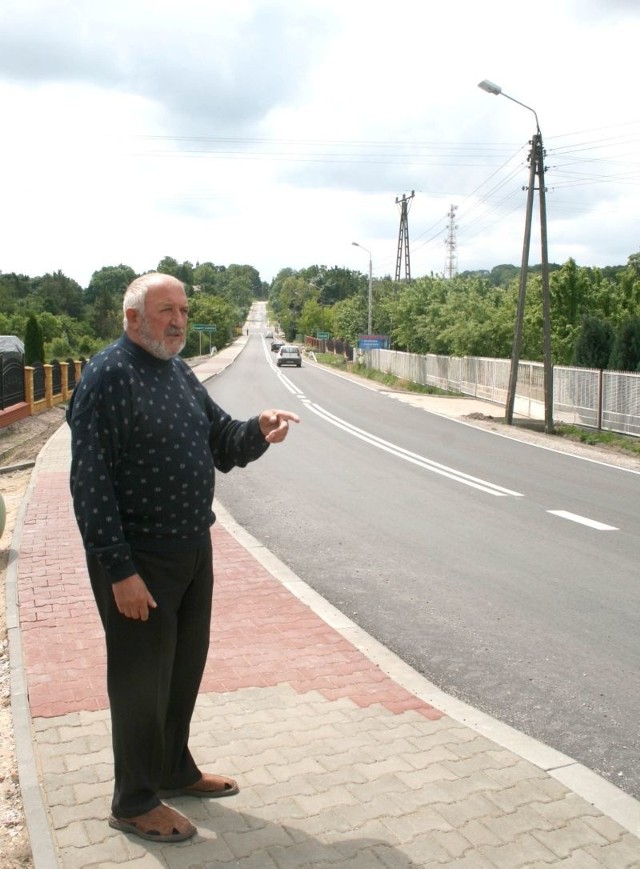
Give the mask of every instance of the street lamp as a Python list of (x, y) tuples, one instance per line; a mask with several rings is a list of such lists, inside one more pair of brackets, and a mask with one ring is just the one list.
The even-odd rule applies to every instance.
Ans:
[(370, 251), (362, 245), (354, 241), (352, 245), (359, 247), (369, 254), (368, 290), (368, 309), (367, 332), (369, 336), (372, 334), (372, 255)]
[(503, 92), (501, 87), (486, 79), (478, 84), (479, 88), (494, 95), (501, 95), (532, 112), (536, 122), (536, 132), (531, 140), (530, 167), (525, 227), (519, 285), (519, 292), (509, 382), (505, 412), (505, 422), (511, 426), (513, 417), (523, 325), (530, 243), (534, 192), (536, 175), (538, 180), (541, 246), (541, 265), (543, 320), (543, 357), (544, 379), (545, 431), (550, 434), (553, 430), (553, 369), (551, 357), (551, 324), (547, 235), (546, 196), (544, 173), (544, 153), (538, 117), (534, 109)]

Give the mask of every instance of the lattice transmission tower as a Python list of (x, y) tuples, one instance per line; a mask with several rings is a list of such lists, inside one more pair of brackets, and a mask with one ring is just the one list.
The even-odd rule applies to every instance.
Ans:
[(445, 242), (447, 250), (445, 265), (445, 273), (446, 277), (451, 278), (457, 274), (457, 256), (456, 252), (457, 246), (457, 242), (456, 231), (458, 227), (455, 223), (455, 212), (458, 206), (451, 205), (447, 216), (448, 220), (447, 235)]
[(400, 281), (401, 268), (404, 251), (405, 274), (405, 280), (410, 282), (411, 278), (408, 223), (408, 212), (411, 201), (416, 193), (413, 190), (408, 198), (404, 193), (401, 198), (396, 197), (396, 204), (399, 204), (401, 213), (396, 265), (395, 278), (396, 283)]

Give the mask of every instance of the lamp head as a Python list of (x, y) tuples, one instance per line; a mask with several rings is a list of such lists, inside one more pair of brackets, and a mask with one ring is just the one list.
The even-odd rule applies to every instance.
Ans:
[(500, 95), (502, 92), (502, 88), (489, 80), (485, 79), (478, 84), (478, 87), (487, 92), (496, 95)]

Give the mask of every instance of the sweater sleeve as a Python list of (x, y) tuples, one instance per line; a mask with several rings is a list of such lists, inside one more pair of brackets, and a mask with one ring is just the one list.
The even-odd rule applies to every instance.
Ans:
[(248, 463), (261, 457), (267, 450), (269, 446), (260, 429), (257, 415), (245, 421), (234, 420), (211, 400), (209, 411), (211, 422), (209, 441), (211, 451), (216, 469), (225, 473), (236, 467), (245, 467)]
[(69, 414), (72, 441), (71, 490), (76, 518), (86, 551), (97, 556), (112, 582), (117, 582), (137, 572), (132, 560), (131, 551), (124, 534), (114, 484), (114, 470), (127, 438), (127, 416), (121, 404), (120, 413), (105, 400), (103, 383), (99, 380), (81, 385), (81, 395), (75, 395)]

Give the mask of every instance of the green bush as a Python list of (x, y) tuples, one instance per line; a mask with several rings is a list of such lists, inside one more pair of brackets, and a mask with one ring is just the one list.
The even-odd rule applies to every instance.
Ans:
[(51, 360), (52, 359), (64, 360), (73, 355), (73, 352), (67, 338), (58, 337), (52, 340), (46, 347), (46, 357)]

